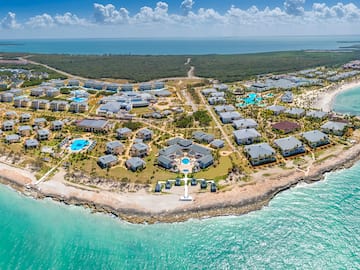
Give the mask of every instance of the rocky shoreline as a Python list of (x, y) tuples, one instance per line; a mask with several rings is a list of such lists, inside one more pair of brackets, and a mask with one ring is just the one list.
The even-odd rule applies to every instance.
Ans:
[(59, 194), (49, 193), (44, 192), (39, 188), (31, 184), (23, 185), (10, 177), (0, 176), (0, 182), (4, 184), (9, 185), (13, 188), (26, 195), (39, 199), (50, 198), (56, 201), (69, 205), (74, 205), (84, 207), (89, 209), (93, 212), (101, 212), (106, 214), (110, 214), (117, 217), (126, 222), (137, 224), (171, 223), (178, 222), (183, 222), (192, 219), (200, 219), (214, 217), (240, 215), (259, 210), (270, 202), (271, 199), (281, 192), (297, 185), (302, 182), (310, 183), (324, 179), (325, 174), (331, 172), (353, 166), (360, 158), (360, 148), (358, 144), (358, 147), (354, 146), (354, 150), (342, 160), (327, 166), (321, 167), (313, 173), (307, 176), (296, 177), (283, 184), (270, 188), (265, 192), (258, 196), (252, 196), (249, 198), (241, 198), (240, 195), (236, 201), (228, 201), (218, 202), (196, 205), (190, 205), (187, 207), (166, 211), (159, 212), (143, 211), (138, 209), (125, 207), (117, 208), (107, 204), (99, 204), (92, 201), (86, 200), (74, 196), (66, 197)]

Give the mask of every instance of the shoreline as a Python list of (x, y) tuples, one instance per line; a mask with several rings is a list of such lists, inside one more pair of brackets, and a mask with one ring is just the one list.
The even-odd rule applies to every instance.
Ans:
[(360, 79), (356, 79), (353, 81), (333, 86), (335, 88), (328, 91), (327, 87), (319, 91), (319, 93), (323, 95), (317, 96), (318, 99), (313, 104), (314, 107), (323, 111), (328, 112), (333, 111), (333, 109), (336, 97), (340, 94), (347, 91), (357, 87), (360, 87)]
[[(0, 182), (11, 187), (26, 196), (30, 196), (36, 199), (40, 199), (49, 198), (55, 201), (70, 205), (80, 206), (91, 210), (91, 212), (99, 212), (115, 216), (126, 222), (137, 224), (172, 223), (177, 222), (183, 222), (193, 219), (201, 219), (224, 216), (238, 216), (262, 209), (265, 206), (278, 194), (293, 187), (302, 182), (311, 183), (324, 179), (326, 173), (335, 171), (353, 166), (360, 158), (360, 144), (356, 144), (349, 149), (345, 151), (339, 156), (334, 157), (312, 169), (308, 175), (298, 172), (293, 172), (276, 177), (275, 179), (269, 178), (260, 181), (248, 183), (242, 186), (234, 185), (232, 190), (221, 192), (214, 194), (200, 194), (195, 197), (195, 201), (190, 204), (173, 205), (168, 209), (161, 209), (157, 211), (129, 203), (123, 203), (130, 194), (115, 194), (115, 196), (122, 197), (120, 202), (109, 200), (109, 193), (101, 191), (77, 190), (78, 194), (76, 197), (70, 190), (76, 188), (67, 186), (61, 187), (66, 189), (65, 192), (55, 185), (50, 188), (52, 180), (43, 183), (38, 186), (34, 185), (34, 182), (23, 174), (22, 179), (18, 169), (14, 168), (16, 172), (7, 170), (1, 170), (8, 166), (3, 164), (0, 168), (1, 173)], [(166, 195), (162, 196), (158, 196), (151, 194), (141, 194), (146, 199), (152, 199), (156, 198), (166, 203)]]

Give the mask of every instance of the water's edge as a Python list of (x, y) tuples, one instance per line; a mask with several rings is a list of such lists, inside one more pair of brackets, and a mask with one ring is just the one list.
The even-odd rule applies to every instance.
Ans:
[(360, 149), (340, 162), (321, 169), (312, 175), (295, 178), (291, 181), (284, 185), (274, 188), (263, 194), (250, 200), (241, 200), (240, 197), (238, 202), (232, 204), (222, 203), (200, 206), (184, 210), (179, 210), (157, 213), (146, 212), (133, 209), (116, 209), (106, 205), (97, 204), (93, 202), (73, 197), (68, 199), (52, 194), (46, 194), (34, 187), (26, 187), (8, 178), (0, 177), (0, 183), (8, 186), (22, 193), (23, 195), (32, 197), (36, 199), (42, 199), (49, 198), (55, 201), (68, 205), (80, 206), (89, 209), (93, 212), (98, 212), (112, 215), (117, 217), (124, 221), (135, 224), (144, 224), (167, 223), (184, 222), (193, 219), (201, 219), (215, 217), (241, 215), (246, 214), (250, 212), (259, 210), (268, 205), (271, 200), (278, 194), (295, 186), (303, 182), (308, 183), (316, 182), (324, 179), (326, 173), (328, 173), (352, 167), (360, 158)]

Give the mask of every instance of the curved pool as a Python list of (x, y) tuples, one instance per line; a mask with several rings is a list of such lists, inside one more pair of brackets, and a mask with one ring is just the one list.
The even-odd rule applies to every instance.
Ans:
[(90, 142), (88, 140), (84, 139), (77, 139), (73, 141), (70, 147), (71, 150), (74, 151), (79, 151), (83, 150), (86, 146), (88, 146)]
[(184, 158), (181, 160), (182, 164), (186, 165), (190, 164), (190, 159), (188, 158)]
[(84, 102), (87, 101), (87, 98), (79, 97), (73, 97), (75, 98), (71, 98), (71, 101), (78, 103)]

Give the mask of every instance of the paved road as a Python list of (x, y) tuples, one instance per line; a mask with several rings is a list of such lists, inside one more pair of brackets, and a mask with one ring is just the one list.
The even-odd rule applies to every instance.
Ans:
[(212, 109), (212, 107), (208, 104), (203, 96), (199, 91), (198, 93), (200, 97), (201, 101), (206, 108), (206, 109), (210, 114), (216, 124), (216, 125), (221, 132), (222, 134), (222, 139), (224, 139), (228, 144), (231, 148), (233, 152), (235, 152), (240, 156), (241, 156), (239, 151), (238, 151), (236, 147), (225, 131), (217, 116)]

